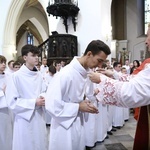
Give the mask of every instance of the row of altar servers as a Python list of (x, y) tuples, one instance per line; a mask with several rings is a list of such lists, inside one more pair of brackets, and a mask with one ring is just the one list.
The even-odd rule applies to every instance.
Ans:
[[(107, 133), (112, 130), (112, 127), (123, 127), (125, 120), (128, 120), (129, 118), (129, 108), (124, 108), (115, 106), (107, 105), (102, 104), (95, 101), (94, 104), (99, 109), (99, 113), (97, 114), (93, 114), (87, 113), (87, 119), (86, 119), (84, 124), (85, 130), (85, 135), (86, 146), (91, 147), (93, 147), (94, 146), (96, 142), (102, 142), (107, 137)], [(50, 116), (46, 116), (45, 123), (46, 124), (50, 124)], [(46, 77), (43, 78), (45, 81), (43, 82), (48, 82), (53, 79), (50, 77), (49, 79), (47, 78), (49, 81), (46, 81)], [(50, 132), (50, 130), (47, 130), (47, 132)], [(48, 83), (44, 83), (47, 84), (48, 86)], [(48, 133), (47, 133), (48, 135), (50, 134)], [(47, 138), (49, 138), (48, 136)]]
[(124, 126), (126, 120), (127, 121), (129, 118), (129, 108), (124, 108), (115, 106), (100, 104), (102, 103), (98, 103), (96, 104), (99, 110), (99, 113), (97, 114), (89, 114), (87, 123), (85, 122), (86, 146), (92, 147), (97, 142), (102, 142), (107, 137), (107, 133), (111, 131), (113, 127), (115, 127), (120, 128)]
[[(93, 114), (87, 113), (87, 119), (85, 119), (84, 128), (85, 126), (85, 142), (86, 146), (91, 147), (93, 147), (94, 146), (96, 142), (102, 142), (107, 137), (107, 133), (111, 131), (113, 127), (119, 127), (119, 128), (124, 126), (125, 121), (129, 119), (129, 108), (117, 107), (118, 106), (108, 105), (102, 104), (96, 101), (95, 100), (94, 105), (98, 108), (99, 112), (98, 114)], [(42, 73), (43, 79), (46, 85), (48, 86), (50, 82), (51, 82), (53, 78), (51, 77), (46, 73)], [(46, 124), (50, 124), (50, 116), (47, 116), (46, 114)], [(96, 88), (96, 84), (91, 85), (87, 84), (87, 86), (91, 86)]]
[[(99, 112), (98, 114), (93, 114), (87, 113), (87, 120), (86, 118), (84, 123), (85, 133), (85, 142), (86, 146), (91, 147), (93, 147), (94, 146), (96, 142), (103, 142), (106, 137), (107, 137), (107, 133), (112, 131), (113, 127), (120, 128), (124, 126), (126, 120), (127, 121), (129, 118), (129, 108), (118, 107), (113, 105), (108, 105), (100, 103), (96, 101), (95, 100), (94, 105), (98, 108)], [(50, 78), (45, 74), (44, 76), (43, 74), (45, 84), (48, 86), (49, 83), (51, 82), (52, 78)], [(46, 116), (46, 124), (50, 124), (50, 116)], [(96, 84), (93, 84), (92, 86), (96, 88)], [(87, 86), (89, 86), (88, 83)]]

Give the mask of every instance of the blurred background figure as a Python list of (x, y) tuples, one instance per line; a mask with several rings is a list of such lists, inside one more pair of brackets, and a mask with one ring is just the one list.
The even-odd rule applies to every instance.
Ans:
[(13, 64), (15, 61), (14, 60), (10, 60), (8, 63), (8, 67), (5, 71), (6, 74), (9, 75), (14, 72), (13, 68)]
[(135, 70), (140, 66), (140, 62), (138, 60), (134, 60), (133, 62), (133, 66), (130, 71), (130, 74), (132, 74), (134, 70)]
[(46, 86), (47, 86), (47, 88), (50, 83), (56, 72), (56, 68), (52, 65), (48, 67), (50, 68), (49, 69), (47, 73), (45, 74), (44, 79)]
[(40, 61), (36, 66), (37, 70), (40, 71), (41, 63)]
[(124, 67), (121, 68), (121, 73), (123, 74), (127, 74), (128, 73), (126, 68)]
[(42, 59), (42, 65), (40, 67), (40, 71), (42, 74), (43, 75), (47, 72), (48, 72), (47, 59), (48, 58), (44, 57)]
[(129, 61), (127, 58), (125, 61), (125, 65), (121, 66), (125, 68), (126, 68), (128, 74), (130, 74), (130, 70)]
[(61, 63), (61, 67), (62, 69), (65, 65), (66, 64), (65, 61), (61, 60), (60, 65)]
[(56, 72), (59, 72), (61, 68), (61, 63), (58, 61), (56, 61), (55, 64)]
[(18, 61), (17, 61), (13, 63), (13, 70), (14, 72), (20, 69), (21, 65)]

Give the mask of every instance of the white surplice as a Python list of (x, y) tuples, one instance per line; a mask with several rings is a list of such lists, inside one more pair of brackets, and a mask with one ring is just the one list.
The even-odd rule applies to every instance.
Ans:
[(98, 87), (100, 92), (99, 92), (97, 96), (96, 96), (98, 100), (105, 104), (110, 104), (118, 106), (131, 108), (138, 107), (150, 104), (150, 65), (147, 65), (147, 68), (146, 68), (138, 73), (135, 77), (129, 80), (129, 82), (123, 82), (114, 80), (107, 77), (103, 75), (100, 76), (102, 82), (100, 83)]
[(1, 120), (0, 129), (0, 149), (3, 150), (12, 150), (12, 135), (13, 130), (12, 119), (11, 114), (8, 108), (8, 105), (7, 104), (5, 95), (3, 89), (7, 84), (7, 83), (6, 79), (5, 74), (0, 74), (0, 122)]
[(12, 75), (10, 80), (6, 89), (6, 96), (8, 103), (8, 105), (13, 112), (14, 114), (14, 123), (13, 144), (13, 150), (47, 150), (47, 149), (46, 128), (45, 123), (43, 116), (43, 111), (42, 107), (38, 107), (34, 104), (36, 104), (36, 100), (39, 96), (42, 91), (42, 79), (41, 74), (37, 71), (31, 71), (24, 65), (22, 65), (22, 67)]
[(46, 95), (46, 104), (45, 106), (47, 110), (52, 116), (49, 144), (49, 150), (84, 150), (85, 144), (84, 122), (85, 114), (79, 111), (79, 104), (82, 100), (83, 102), (84, 95), (84, 91), (86, 82), (87, 74), (87, 70), (84, 69), (79, 62), (76, 57), (73, 60), (58, 73), (55, 76), (49, 86)]

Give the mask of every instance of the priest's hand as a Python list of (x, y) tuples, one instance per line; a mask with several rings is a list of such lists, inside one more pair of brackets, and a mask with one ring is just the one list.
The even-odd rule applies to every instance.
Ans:
[(36, 101), (36, 106), (45, 106), (45, 98), (42, 96), (41, 96), (37, 98)]
[(84, 112), (93, 113), (97, 113), (95, 114), (99, 113), (97, 108), (92, 104), (94, 103), (91, 103), (91, 102), (87, 100), (83, 100), (83, 101), (79, 103), (79, 111)]
[(94, 89), (94, 96), (95, 96), (100, 92), (98, 88)]
[(91, 71), (88, 75), (89, 79), (93, 82), (98, 84), (99, 83), (101, 82), (100, 77), (100, 73), (92, 72)]
[(112, 70), (110, 70), (100, 69), (102, 68), (98, 69), (98, 72), (103, 74), (109, 77), (112, 77), (114, 73)]

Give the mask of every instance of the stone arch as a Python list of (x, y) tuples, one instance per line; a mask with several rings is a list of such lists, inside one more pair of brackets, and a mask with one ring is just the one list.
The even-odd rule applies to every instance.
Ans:
[(26, 0), (20, 0), (22, 1), (14, 0), (13, 0), (9, 9), (5, 25), (3, 41), (3, 55), (7, 57), (7, 60), (9, 60), (13, 59), (13, 52), (15, 52), (16, 48), (16, 29), (18, 20), (24, 6), (26, 2)]
[[(17, 26), (19, 19), (20, 16), (27, 1), (28, 0), (12, 0), (12, 2), (11, 2), (7, 17), (4, 30), (3, 45), (3, 53), (5, 57), (6, 55), (8, 60), (13, 59), (13, 53), (16, 49), (16, 38)], [(45, 6), (41, 3), (43, 1), (41, 0), (37, 1), (43, 6), (41, 7)], [(46, 9), (45, 7), (44, 11)]]
[(26, 2), (26, 0), (20, 0), (22, 1), (14, 0), (13, 0), (11, 4), (11, 6), (8, 13), (6, 22), (4, 32), (5, 33), (4, 36), (4, 40), (3, 44), (4, 46), (11, 45), (15, 45), (16, 43), (16, 32), (17, 24), (19, 17)]

